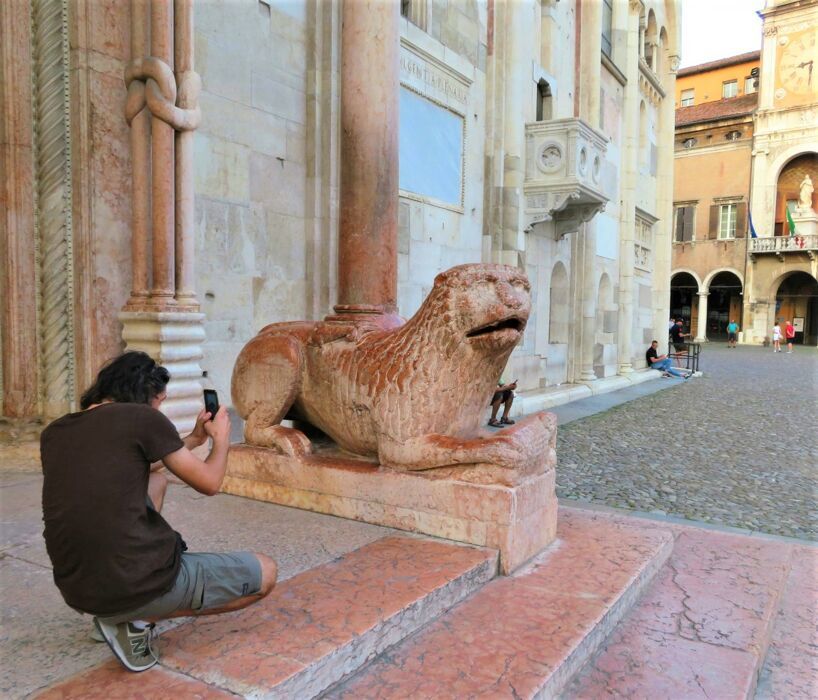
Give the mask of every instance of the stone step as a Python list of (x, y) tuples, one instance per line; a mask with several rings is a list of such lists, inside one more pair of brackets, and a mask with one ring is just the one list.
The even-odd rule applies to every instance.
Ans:
[(772, 700), (776, 698), (818, 698), (818, 547), (795, 546), (792, 553), (791, 568), (774, 622), (770, 645), (760, 674), (755, 696), (757, 700)]
[(553, 697), (558, 695), (640, 597), (670, 555), (674, 543), (671, 532), (654, 527), (631, 527), (609, 516), (560, 507), (557, 541), (551, 548), (511, 576), (494, 581), (406, 641), (385, 653), (355, 676), (325, 693), (325, 698), (444, 698), (487, 697), (514, 698)]
[[(198, 683), (194, 695), (219, 697), (224, 690), (242, 696), (272, 698), (312, 698), (444, 612), (495, 577), (499, 568), (496, 551), (419, 538), (395, 536), (373, 542), (340, 558), (282, 582), (269, 597), (254, 606), (232, 614), (197, 618), (162, 635), (160, 642), (162, 672)], [(42, 698), (85, 698), (90, 684), (104, 678), (107, 697), (131, 697), (142, 692), (140, 682), (145, 674), (132, 674), (109, 664), (51, 688)]]
[[(611, 637), (595, 659), (586, 666), (567, 689), (562, 697), (581, 699), (597, 697), (671, 698), (728, 700), (753, 697), (762, 661), (765, 656), (795, 547), (772, 539), (715, 532), (697, 528), (672, 526), (677, 539), (670, 559), (648, 591)], [(791, 604), (784, 603), (782, 638), (776, 656), (794, 651), (791, 673), (771, 671), (770, 687), (789, 687), (789, 675), (800, 679), (802, 684), (810, 678), (803, 665), (809, 658), (809, 634), (814, 640), (815, 618), (809, 631), (800, 616), (808, 614), (800, 593), (795, 592)], [(797, 581), (806, 585), (815, 572), (815, 558), (812, 572), (804, 570)], [(792, 698), (803, 696), (780, 691), (771, 697)], [(789, 631), (797, 632), (800, 641), (788, 640)], [(812, 608), (814, 612), (816, 584), (812, 584)], [(818, 697), (814, 691), (802, 697)]]

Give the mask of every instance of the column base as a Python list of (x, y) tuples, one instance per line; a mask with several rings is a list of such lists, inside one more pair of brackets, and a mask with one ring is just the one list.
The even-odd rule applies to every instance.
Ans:
[(205, 335), (203, 323), (206, 316), (201, 313), (173, 311), (134, 311), (126, 310), (119, 313), (119, 319), (123, 326), (122, 337), (126, 344), (126, 350), (139, 350), (145, 352), (169, 370), (171, 379), (167, 387), (167, 398), (162, 406), (162, 410), (182, 434), (189, 432), (195, 425), (196, 418), (203, 405), (201, 380), (202, 370), (200, 363)]
[(628, 363), (624, 364), (621, 364), (618, 369), (618, 375), (626, 375), (634, 372), (632, 364)]

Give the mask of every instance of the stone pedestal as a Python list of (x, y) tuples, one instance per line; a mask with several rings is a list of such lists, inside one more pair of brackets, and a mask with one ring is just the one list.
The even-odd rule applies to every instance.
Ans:
[(205, 337), (203, 322), (205, 317), (203, 313), (179, 312), (125, 311), (118, 314), (123, 326), (122, 337), (126, 344), (126, 350), (142, 350), (170, 371), (171, 379), (167, 387), (167, 397), (161, 409), (175, 425), (181, 434), (186, 434), (194, 427), (196, 418), (203, 405), (200, 361), (203, 356), (202, 347)]
[(391, 471), (373, 463), (345, 456), (337, 450), (326, 450), (304, 457), (285, 456), (267, 448), (239, 445), (230, 449), (227, 474), (222, 489), (226, 493), (487, 547), (500, 550), (501, 571), (506, 574), (512, 572), (552, 542), (556, 535), (557, 506), (554, 466), (511, 487), (471, 483), (436, 474), (436, 470), (408, 472)]

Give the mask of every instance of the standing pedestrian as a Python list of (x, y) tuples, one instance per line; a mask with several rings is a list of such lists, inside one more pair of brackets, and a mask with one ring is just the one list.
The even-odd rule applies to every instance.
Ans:
[(787, 320), (784, 332), (786, 338), (787, 348), (788, 348), (787, 353), (791, 355), (793, 348), (793, 343), (795, 335), (795, 329), (792, 321)]
[(780, 325), (777, 321), (773, 329), (773, 338), (774, 352), (781, 352), (780, 344), (782, 337), (782, 333)]
[(727, 327), (728, 339), (728, 348), (735, 348), (737, 340), (737, 335), (739, 328), (738, 324), (733, 320), (731, 320)]

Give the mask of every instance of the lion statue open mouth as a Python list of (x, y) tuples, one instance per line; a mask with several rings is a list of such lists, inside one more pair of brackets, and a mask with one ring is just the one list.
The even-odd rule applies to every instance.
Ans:
[[(279, 425), (287, 417), (319, 428), (345, 450), (355, 454), (377, 458), (382, 466), (408, 470), (440, 469), (469, 465), (487, 465), (529, 474), (542, 462), (543, 451), (554, 448), (555, 426), (552, 414), (536, 414), (505, 430), (489, 434), (481, 431), (484, 414), (507, 360), (522, 337), (530, 312), (530, 284), (517, 268), (502, 265), (472, 264), (457, 266), (437, 276), (430, 293), (412, 319), (397, 325), (371, 318), (348, 324), (333, 321), (280, 323), (267, 326), (243, 348), (237, 360), (232, 379), (233, 403), (246, 422), (245, 439), (248, 444), (273, 448), (290, 455), (307, 454), (312, 447), (303, 432)], [(483, 480), (497, 480), (496, 471)]]

